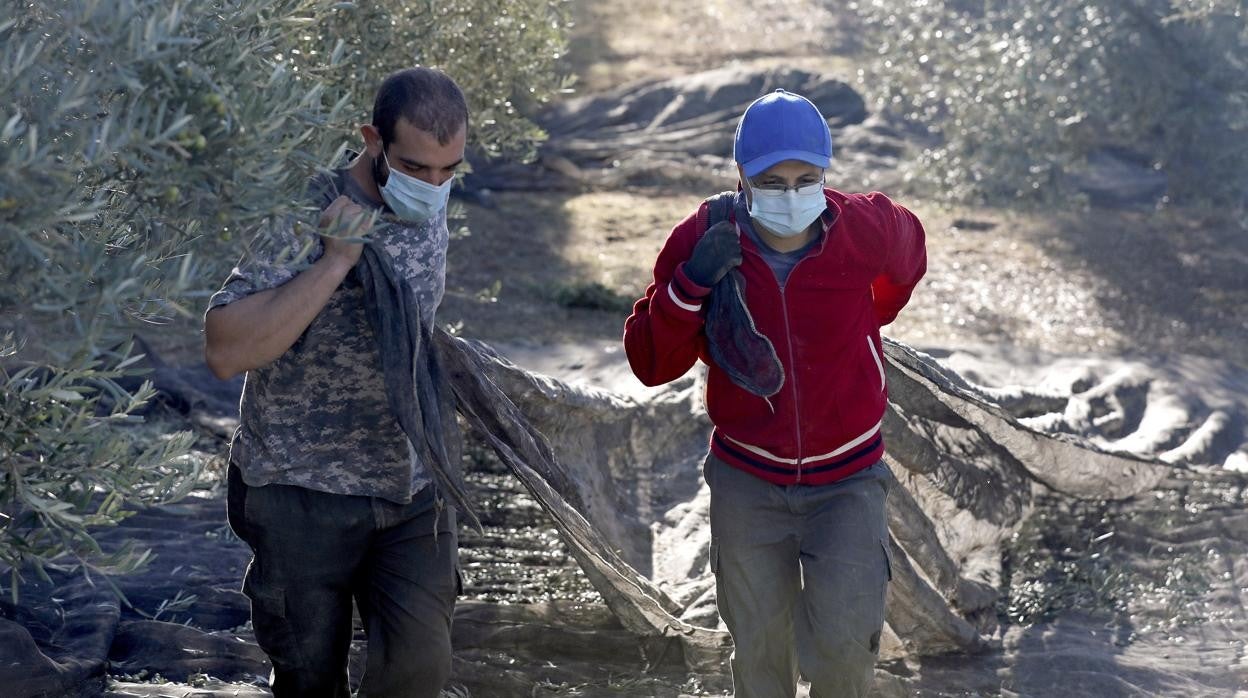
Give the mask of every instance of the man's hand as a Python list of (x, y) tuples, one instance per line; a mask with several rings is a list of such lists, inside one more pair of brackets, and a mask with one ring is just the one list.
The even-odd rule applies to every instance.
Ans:
[(363, 244), (343, 239), (361, 237), (367, 233), (371, 225), (371, 216), (363, 207), (355, 203), (345, 195), (340, 195), (322, 212), (319, 222), (320, 229), (326, 233), (321, 236), (324, 247), (324, 253), (326, 257), (338, 259), (349, 267), (353, 267), (362, 253)]
[(721, 221), (708, 229), (698, 242), (685, 266), (685, 272), (690, 281), (704, 287), (712, 287), (733, 268), (743, 263), (739, 234), (735, 225), (727, 221)]

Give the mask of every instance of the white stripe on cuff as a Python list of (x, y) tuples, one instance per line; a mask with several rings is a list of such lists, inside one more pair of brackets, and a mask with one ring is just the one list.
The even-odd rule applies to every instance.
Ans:
[(679, 299), (674, 291), (671, 283), (670, 282), (667, 288), (669, 295), (674, 303), (681, 308), (691, 312), (696, 312), (700, 311), (702, 307), (701, 303), (695, 305), (693, 304), (686, 303)]

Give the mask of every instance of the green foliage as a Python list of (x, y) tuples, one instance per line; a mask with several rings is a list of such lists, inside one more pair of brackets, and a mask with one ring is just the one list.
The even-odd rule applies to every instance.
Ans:
[[(130, 353), (124, 350), (118, 356), (93, 358), (78, 356), (63, 367), (29, 364), (12, 372), (0, 366), (0, 462), (5, 470), (0, 479), (0, 562), (9, 568), (11, 593), (16, 601), (19, 573), (28, 567), (46, 578), (46, 567), (115, 573), (132, 571), (145, 563), (148, 553), (126, 546), (105, 553), (87, 532), (90, 527), (114, 525), (129, 514), (121, 508), (130, 498), (157, 503), (185, 495), (199, 470), (194, 461), (184, 456), (194, 438), (188, 431), (146, 441), (133, 429), (120, 428), (139, 420), (133, 413), (154, 397), (151, 385), (145, 383), (138, 391), (128, 392), (116, 384), (134, 358), (111, 361), (113, 368), (101, 368), (107, 362)], [(0, 359), (8, 359), (17, 351), (11, 343), (0, 349)]]
[(1052, 200), (1068, 195), (1069, 179), (1063, 175), (1079, 169), (1089, 153), (1100, 147), (1120, 147), (1144, 154), (1167, 175), (1171, 201), (1243, 208), (1248, 202), (1248, 12), (1242, 0), (950, 0), (946, 1), (864, 0), (855, 4), (877, 50), (873, 63), (859, 74), (878, 104), (929, 128), (937, 138), (917, 159), (912, 176), (933, 190), (954, 199), (999, 202), (1019, 199)]
[(158, 501), (183, 491), (194, 470), (178, 464), (188, 440), (181, 436), (139, 449), (132, 441), (133, 411), (151, 397), (150, 388), (126, 395), (116, 380), (133, 370), (128, 353), (111, 351), (147, 324), (196, 315), (194, 307), (250, 242), (286, 216), (309, 216), (302, 202), (307, 179), (317, 168), (331, 164), (370, 116), (373, 92), (387, 72), (420, 63), (442, 66), (463, 84), (474, 112), (473, 142), (486, 152), (524, 152), (541, 133), (518, 112), (518, 105), (544, 100), (562, 85), (551, 68), (563, 48), (564, 0), (410, 2), (393, 0), (362, 3), (302, 0), (0, 0), (0, 214), (0, 332), (15, 332), (17, 339), (0, 361), (5, 430), (0, 477), (0, 568), (75, 562), (108, 566), (89, 533), (89, 527), (118, 520), (124, 500)]
[[(520, 117), (521, 111), (530, 112), (569, 83), (553, 69), (553, 63), (565, 53), (565, 33), (570, 22), (567, 0), (511, 0), (496, 3), (479, 0), (418, 0), (414, 1), (360, 2), (350, 9), (337, 9), (330, 13), (318, 31), (301, 35), (301, 45), (284, 57), (304, 72), (318, 70), (326, 55), (342, 59), (347, 68), (321, 76), (328, 85), (350, 95), (351, 100), (368, 112), (379, 76), (417, 64), (438, 67), (453, 76), (468, 96), (474, 143), (487, 153), (526, 156), (533, 152), (534, 143), (545, 136), (534, 124)], [(326, 54), (320, 34), (337, 37), (339, 42)]]
[(203, 235), (255, 230), (264, 220), (292, 209), (312, 168), (327, 157), (342, 135), (328, 126), (345, 117), (348, 104), (267, 57), (268, 48), (290, 40), (292, 17), (313, 15), (323, 3), (301, 0), (155, 2), (151, 0), (111, 0), (26, 3), (6, 0), (4, 16), (12, 17), (0, 32), (0, 74), (6, 99), (0, 135), (0, 251), (6, 283), (0, 294), (0, 309), (35, 310), (45, 314), (36, 321), (67, 320), (75, 340), (86, 339), (89, 351), (116, 339), (105, 335), (131, 321), (156, 321), (177, 310), (172, 301), (204, 280), (188, 255)]

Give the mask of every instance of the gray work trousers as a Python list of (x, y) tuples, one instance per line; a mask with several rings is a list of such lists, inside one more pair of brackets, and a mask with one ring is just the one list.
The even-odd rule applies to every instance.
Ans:
[(358, 607), (367, 634), (367, 659), (359, 695), (371, 698), (436, 698), (451, 673), (451, 614), (460, 587), (455, 512), (449, 505), (438, 512), (432, 486), (426, 486), (407, 506), (372, 497), (331, 494), (298, 487), (273, 484), (260, 487), (246, 486), (237, 467), (231, 464), (228, 479), (228, 519), (233, 530), (254, 552), (242, 588), (251, 601), (254, 634), (274, 666), (271, 685), (275, 698), (350, 698), (347, 665), (352, 631), (352, 599)]
[(837, 482), (818, 486), (777, 486), (724, 463), (711, 454), (704, 465), (704, 474), (711, 491), (710, 515), (712, 535), (711, 562), (717, 582), (717, 606), (736, 644), (731, 667), (736, 698), (793, 698), (799, 674), (811, 683), (811, 698), (858, 698), (870, 692), (883, 622), (886, 585), (891, 576), (888, 556), (885, 502), (894, 477), (882, 461)]

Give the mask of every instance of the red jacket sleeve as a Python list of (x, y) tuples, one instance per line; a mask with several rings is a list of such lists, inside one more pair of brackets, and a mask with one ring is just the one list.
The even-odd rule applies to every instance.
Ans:
[(684, 262), (691, 256), (697, 237), (697, 213), (684, 220), (673, 229), (658, 256), (654, 269), (654, 280), (648, 287), (644, 296), (635, 303), (632, 314), (626, 321), (624, 331), (624, 345), (631, 368), (641, 382), (650, 387), (669, 382), (684, 375), (704, 352), (706, 339), (703, 330), (705, 315), (704, 305), (711, 289), (694, 284), (684, 273)]
[(881, 272), (873, 281), (871, 285), (876, 315), (881, 326), (891, 323), (909, 300), (914, 289), (926, 272), (926, 261), (925, 233), (920, 221), (913, 213), (879, 193), (868, 194), (868, 199), (875, 208), (884, 250), (884, 264)]

